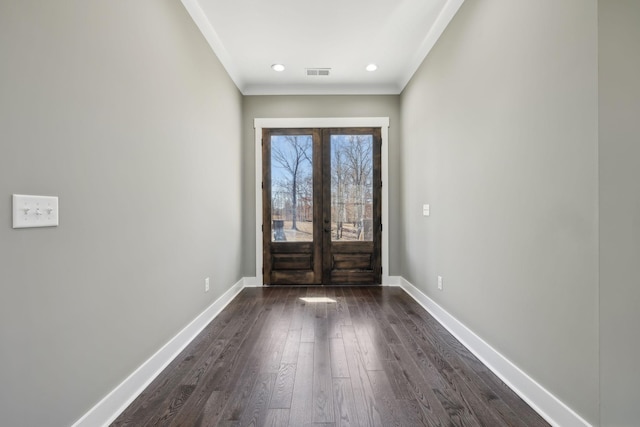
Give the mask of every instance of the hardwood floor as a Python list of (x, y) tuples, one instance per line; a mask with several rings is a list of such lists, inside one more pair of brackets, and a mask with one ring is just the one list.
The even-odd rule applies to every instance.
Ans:
[[(114, 422), (113, 426), (475, 426), (549, 426), (545, 421), (483, 365), (406, 293), (399, 288), (379, 287), (272, 287), (244, 289)], [(304, 302), (301, 297), (328, 297), (336, 302)]]

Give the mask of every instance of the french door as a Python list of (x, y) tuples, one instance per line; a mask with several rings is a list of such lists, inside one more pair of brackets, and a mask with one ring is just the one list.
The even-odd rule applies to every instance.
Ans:
[(264, 284), (317, 284), (381, 284), (381, 141), (380, 128), (282, 129), (263, 129), (262, 141), (263, 207), (263, 278)]

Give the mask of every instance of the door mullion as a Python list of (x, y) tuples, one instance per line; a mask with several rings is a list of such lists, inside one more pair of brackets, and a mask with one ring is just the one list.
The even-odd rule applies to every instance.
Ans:
[(331, 158), (330, 137), (331, 133), (329, 129), (323, 129), (322, 132), (322, 181), (323, 185), (322, 198), (322, 239), (323, 243), (322, 250), (322, 268), (323, 284), (331, 284), (332, 259), (331, 254)]
[(315, 279), (314, 283), (319, 284), (323, 284), (323, 250), (324, 244), (323, 237), (324, 231), (322, 218), (323, 216), (323, 194), (324, 188), (323, 173), (323, 154), (322, 133), (320, 129), (313, 129), (313, 185), (314, 189), (313, 193), (314, 215), (314, 245), (313, 266)]

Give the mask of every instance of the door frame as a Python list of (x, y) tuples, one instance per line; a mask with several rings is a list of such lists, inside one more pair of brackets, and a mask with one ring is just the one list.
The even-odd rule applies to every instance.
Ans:
[(388, 232), (389, 228), (388, 219), (388, 190), (389, 186), (388, 171), (388, 139), (389, 117), (344, 117), (340, 118), (254, 118), (255, 142), (255, 204), (256, 225), (255, 229), (256, 237), (256, 267), (255, 274), (257, 286), (263, 286), (262, 268), (263, 264), (263, 239), (262, 226), (263, 222), (262, 205), (262, 132), (263, 128), (343, 128), (368, 127), (381, 128), (381, 174), (382, 182), (381, 197), (382, 207), (381, 218), (383, 226), (382, 233), (381, 259), (382, 265), (382, 284), (389, 284), (389, 249)]

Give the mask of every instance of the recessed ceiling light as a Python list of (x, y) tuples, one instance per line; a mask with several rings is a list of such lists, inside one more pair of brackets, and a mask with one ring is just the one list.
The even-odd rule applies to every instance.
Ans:
[(284, 71), (285, 67), (283, 64), (275, 64), (271, 65), (271, 67), (274, 71), (280, 72)]
[(372, 64), (367, 65), (366, 70), (370, 72), (375, 71), (378, 69), (377, 65), (372, 63)]

